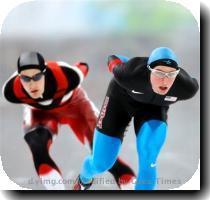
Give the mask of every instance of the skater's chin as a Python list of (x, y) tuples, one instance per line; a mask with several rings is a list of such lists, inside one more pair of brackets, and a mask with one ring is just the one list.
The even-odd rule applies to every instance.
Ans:
[(42, 97), (42, 93), (38, 90), (34, 90), (29, 92), (29, 96), (34, 99), (37, 99)]
[(160, 95), (166, 95), (168, 93), (169, 89), (168, 87), (163, 87), (161, 86), (156, 89), (153, 89), (154, 92)]

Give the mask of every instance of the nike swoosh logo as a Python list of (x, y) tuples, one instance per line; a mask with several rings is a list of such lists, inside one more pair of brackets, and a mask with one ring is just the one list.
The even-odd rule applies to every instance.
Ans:
[(144, 93), (133, 90), (132, 89), (132, 93), (137, 94), (144, 94)]
[(156, 166), (156, 163), (153, 163), (150, 165), (152, 168)]

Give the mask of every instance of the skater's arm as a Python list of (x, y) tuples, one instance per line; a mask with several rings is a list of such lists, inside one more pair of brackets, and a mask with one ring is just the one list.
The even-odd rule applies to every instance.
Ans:
[(127, 57), (119, 55), (112, 55), (108, 57), (108, 67), (110, 72), (113, 72), (113, 68), (114, 69), (118, 67), (122, 69), (123, 68), (125, 68), (123, 64), (127, 62), (128, 62), (129, 59)]
[(79, 62), (72, 66), (73, 65), (68, 65), (68, 64), (63, 62), (59, 62), (60, 65), (69, 82), (69, 89), (67, 90), (72, 90), (78, 86), (83, 80), (86, 76), (88, 72), (88, 65), (86, 63), (80, 62)]
[(142, 60), (141, 58), (137, 57), (135, 57), (131, 59), (126, 61), (126, 59), (119, 58), (118, 56), (113, 55), (108, 57), (108, 65), (109, 69), (113, 74), (115, 79), (119, 84), (125, 88), (129, 89), (131, 87), (132, 83), (131, 83), (134, 78), (135, 77), (138, 70), (140, 69), (139, 66), (141, 66)]
[(112, 55), (108, 57), (108, 65), (109, 71), (113, 73), (114, 76), (117, 81), (118, 82), (123, 85), (127, 85), (127, 84), (129, 81), (131, 72), (130, 63), (129, 59), (123, 56)]

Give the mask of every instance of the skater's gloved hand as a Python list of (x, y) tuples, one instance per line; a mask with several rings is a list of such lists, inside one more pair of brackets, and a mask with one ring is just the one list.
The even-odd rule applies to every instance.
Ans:
[(112, 55), (108, 57), (108, 67), (110, 72), (112, 72), (115, 67), (119, 64), (121, 64), (126, 62), (130, 59), (128, 57), (120, 55)]
[(85, 78), (87, 76), (89, 69), (89, 67), (87, 63), (83, 62), (78, 62), (74, 65), (76, 66), (80, 69), (84, 76)]

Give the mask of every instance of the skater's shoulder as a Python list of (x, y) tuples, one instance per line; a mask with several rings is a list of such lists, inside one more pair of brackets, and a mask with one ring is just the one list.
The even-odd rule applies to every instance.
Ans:
[(15, 79), (18, 77), (18, 73), (16, 70), (5, 82), (2, 88), (2, 92), (3, 91), (10, 89), (11, 89), (14, 84)]
[(10, 102), (15, 103), (20, 103), (21, 101), (16, 97), (14, 93), (14, 91), (15, 87), (16, 89), (15, 84), (17, 84), (17, 81), (14, 81), (18, 79), (18, 75), (17, 71), (13, 73), (12, 76), (9, 77), (5, 82), (2, 88), (2, 93), (5, 99)]

